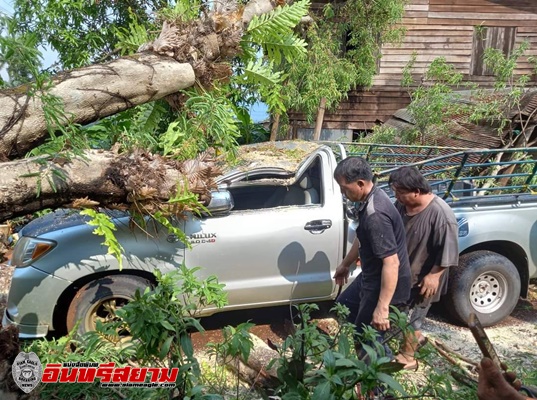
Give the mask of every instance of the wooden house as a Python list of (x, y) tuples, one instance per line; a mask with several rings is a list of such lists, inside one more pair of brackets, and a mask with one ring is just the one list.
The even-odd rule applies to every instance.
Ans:
[[(536, 84), (534, 70), (528, 60), (529, 56), (537, 57), (537, 0), (409, 0), (402, 23), (406, 28), (406, 36), (400, 45), (383, 45), (378, 74), (371, 88), (353, 91), (348, 94), (348, 99), (342, 102), (337, 110), (325, 114), (321, 139), (332, 139), (345, 136), (349, 139), (354, 139), (369, 131), (377, 123), (384, 122), (398, 110), (407, 106), (409, 102), (408, 92), (401, 86), (402, 70), (411, 58), (413, 53), (417, 54), (415, 71), (421, 74), (435, 58), (442, 56), (464, 74), (465, 79), (479, 83), (481, 87), (491, 87), (493, 82), (490, 72), (483, 65), (482, 56), (485, 49), (491, 47), (500, 49), (507, 55), (525, 40), (529, 42), (530, 48), (519, 62), (516, 74), (527, 74), (531, 76), (530, 84)], [(293, 136), (311, 138), (313, 127), (308, 125), (299, 114), (291, 114)]]

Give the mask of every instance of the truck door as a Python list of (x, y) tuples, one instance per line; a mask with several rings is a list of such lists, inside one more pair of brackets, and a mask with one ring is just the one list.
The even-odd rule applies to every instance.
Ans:
[(230, 308), (271, 304), (330, 298), (334, 288), (333, 273), (341, 257), (340, 251), (343, 238), (342, 206), (339, 191), (335, 193), (331, 172), (326, 173), (321, 167), (322, 155), (317, 155), (318, 194), (310, 192), (305, 194), (308, 204), (279, 206), (259, 209), (233, 211), (227, 216), (192, 220), (187, 223), (185, 233), (191, 238), (192, 250), (186, 250), (187, 266), (202, 266), (204, 275), (216, 275), (221, 283), (225, 283)]

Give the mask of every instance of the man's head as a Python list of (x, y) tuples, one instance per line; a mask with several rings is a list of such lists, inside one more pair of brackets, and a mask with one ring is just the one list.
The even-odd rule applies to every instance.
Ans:
[(360, 157), (348, 157), (340, 162), (337, 166), (334, 172), (334, 177), (340, 187), (342, 193), (351, 201), (357, 202), (365, 200), (370, 191), (373, 184), (372, 185), (373, 174), (369, 165), (366, 160)]
[(390, 175), (389, 179), (389, 183), (398, 201), (406, 205), (416, 205), (421, 202), (421, 196), (430, 194), (432, 190), (430, 185), (417, 168), (405, 166), (399, 168)]

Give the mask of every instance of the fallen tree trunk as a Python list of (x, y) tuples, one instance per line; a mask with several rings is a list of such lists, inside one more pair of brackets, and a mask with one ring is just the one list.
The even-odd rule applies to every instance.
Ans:
[(176, 195), (178, 185), (183, 186), (186, 178), (190, 191), (199, 195), (202, 202), (207, 203), (210, 189), (216, 187), (213, 179), (221, 173), (208, 152), (195, 159), (181, 163), (141, 151), (123, 155), (102, 151), (88, 151), (84, 155), (70, 160), (59, 158), (54, 159), (36, 158), (14, 161), (0, 164), (0, 221), (26, 214), (46, 208), (55, 208), (65, 206), (78, 208), (99, 206), (103, 207), (126, 208), (136, 202), (146, 204), (153, 202), (164, 202)]
[(241, 380), (257, 388), (268, 389), (277, 387), (280, 383), (277, 374), (277, 365), (273, 365), (271, 369), (266, 369), (272, 360), (280, 357), (277, 351), (270, 348), (262, 339), (255, 335), (250, 333), (253, 344), (252, 349), (247, 360), (234, 358), (231, 358), (225, 361), (226, 367), (238, 375)]
[[(63, 103), (66, 117), (73, 123), (85, 124), (147, 102), (157, 100), (193, 85), (195, 81), (195, 75), (192, 66), (187, 63), (179, 63), (170, 57), (151, 54), (139, 54), (135, 56), (122, 58), (107, 64), (90, 66), (64, 73), (53, 80), (53, 86), (47, 91), (47, 95), (59, 98)], [(43, 110), (43, 102), (38, 95), (29, 95), (30, 85), (0, 91), (0, 156), (6, 159), (12, 159), (23, 156), (36, 145), (42, 143), (48, 135), (46, 120)]]
[(197, 83), (203, 85), (229, 76), (232, 72), (228, 61), (241, 51), (240, 44), (245, 28), (254, 16), (272, 11), (278, 3), (267, 0), (253, 0), (244, 6), (237, 4), (233, 7), (217, 7), (197, 20), (178, 24), (174, 21), (164, 21), (159, 38), (140, 47), (139, 53), (101, 65), (93, 65), (60, 74), (42, 89), (30, 84), (0, 91), (0, 221), (31, 213), (46, 208), (95, 206), (110, 207), (120, 203), (122, 207), (142, 203), (149, 206), (140, 211), (151, 212), (151, 203), (159, 210), (159, 201), (164, 203), (176, 194), (177, 185), (187, 180), (190, 191), (199, 195), (202, 202), (207, 203), (210, 189), (214, 186), (214, 177), (219, 174), (210, 160), (194, 160), (180, 165), (156, 156), (139, 152), (131, 155), (120, 155), (110, 152), (86, 152), (84, 156), (67, 160), (60, 155), (55, 159), (46, 158), (11, 161), (20, 158), (47, 139), (49, 129), (59, 128), (47, 126), (47, 117), (43, 106), (54, 102), (57, 115), (63, 107), (64, 113), (51, 119), (58, 125), (86, 124), (144, 103), (164, 98), (176, 109), (180, 109), (184, 97), (175, 94)]

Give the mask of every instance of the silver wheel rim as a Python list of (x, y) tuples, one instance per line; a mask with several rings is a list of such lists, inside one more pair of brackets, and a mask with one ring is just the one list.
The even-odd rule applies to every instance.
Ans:
[(85, 325), (86, 331), (91, 331), (95, 330), (96, 326), (96, 321), (99, 320), (104, 323), (105, 322), (111, 322), (118, 319), (116, 315), (115, 316), (115, 311), (121, 308), (128, 303), (131, 299), (126, 297), (110, 296), (102, 299), (92, 307), (86, 315), (85, 321)]
[(480, 313), (491, 313), (496, 311), (505, 303), (507, 296), (507, 280), (503, 274), (496, 272), (488, 272), (480, 275), (473, 282), (470, 289), (470, 301), (475, 310)]

